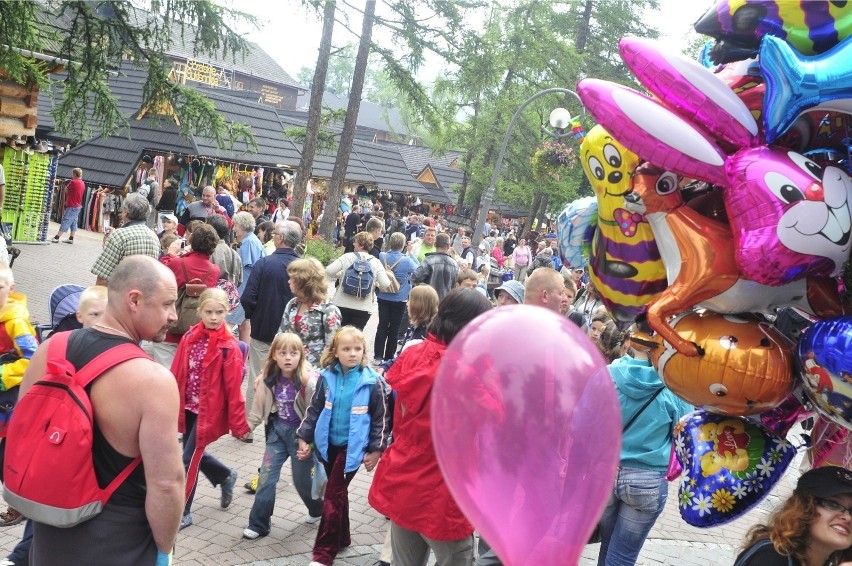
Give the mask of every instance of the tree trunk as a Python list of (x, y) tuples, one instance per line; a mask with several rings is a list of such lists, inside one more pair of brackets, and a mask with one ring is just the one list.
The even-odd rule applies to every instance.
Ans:
[(362, 29), (353, 77), (348, 106), (325, 206), (325, 211), (320, 228), (320, 235), (331, 243), (341, 196), (341, 189), (344, 182), (355, 134), (355, 129), (364, 85), (369, 54), (376, 2), (375, 0), (366, 0)]
[[(469, 173), (474, 156), (474, 152), (473, 148), (470, 148), (466, 151), (463, 168), (465, 172), (462, 183), (458, 193), (458, 197), (457, 208), (460, 212), (464, 205), (465, 197), (470, 177)], [(478, 112), (480, 108), (481, 99), (481, 95), (478, 95), (473, 105), (473, 114), (471, 118), (471, 130), (475, 132), (477, 127), (478, 117)]]
[(532, 204), (528, 218), (527, 228), (530, 229), (534, 223), (534, 220), (537, 216), (539, 208), (541, 201), (542, 195), (541, 191), (535, 191), (533, 200)]
[(576, 51), (579, 55), (585, 52), (585, 48), (590, 32), (590, 25), (593, 5), (592, 4), (593, 0), (585, 0), (584, 12), (580, 23), (575, 46)]
[(545, 194), (541, 199), (540, 209), (538, 217), (538, 221), (536, 225), (540, 230), (545, 220), (545, 218), (549, 196)]
[[(476, 234), (476, 227), (480, 212), (480, 204), (485, 191), (487, 191), (488, 187), (487, 184), (484, 189), (479, 191), (474, 208), (476, 213), (472, 215), (471, 222), (471, 228), (474, 233), (471, 238), (473, 247), (478, 246), (482, 238), (482, 234)], [(484, 169), (487, 171), (491, 169), (493, 161), (496, 161), (495, 150), (502, 137), (497, 138), (492, 136), (484, 153), (483, 160)], [(511, 69), (509, 69), (503, 81), (496, 99), (500, 99), (504, 93), (508, 91), (511, 86), (515, 76), (515, 72)], [(508, 125), (503, 123), (502, 112), (502, 108), (499, 108), (495, 115), (494, 122), (496, 128), (504, 128)], [(495, 187), (495, 199), (496, 197), (496, 185)], [(489, 211), (485, 211), (486, 217)]]
[(304, 218), (304, 209), (308, 182), (311, 178), (312, 166), (317, 146), (317, 140), (320, 124), (322, 103), (330, 54), (336, 6), (336, 0), (326, 0), (323, 15), (323, 29), (317, 62), (313, 79), (305, 140), (303, 146), (300, 161), (294, 181), (293, 196), (291, 204), (291, 214), (300, 218)]

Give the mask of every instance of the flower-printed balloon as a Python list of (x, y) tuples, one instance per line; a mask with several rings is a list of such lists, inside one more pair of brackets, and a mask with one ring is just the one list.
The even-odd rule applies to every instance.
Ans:
[(696, 411), (682, 418), (675, 427), (675, 451), (683, 470), (678, 495), (678, 504), (682, 518), (691, 525), (704, 528), (725, 523), (745, 513), (762, 500), (778, 481), (795, 455), (796, 449), (784, 439), (775, 435), (762, 426), (743, 418), (720, 415), (703, 411)]

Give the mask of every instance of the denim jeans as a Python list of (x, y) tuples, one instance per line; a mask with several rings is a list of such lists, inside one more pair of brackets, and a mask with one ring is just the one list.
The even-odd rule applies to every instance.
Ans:
[(664, 507), (667, 499), (668, 489), (665, 472), (661, 472), (632, 468), (619, 468), (613, 492), (600, 520), (601, 534), (601, 543), (598, 566), (634, 566), (647, 536)]
[(267, 431), (266, 446), (261, 467), (259, 471), (258, 487), (249, 517), (249, 528), (262, 535), (269, 534), (271, 527), (271, 518), (274, 508), (277, 484), (283, 464), (290, 458), (292, 466), (293, 483), (300, 497), (306, 506), (310, 515), (314, 517), (321, 517), (323, 510), (323, 501), (311, 499), (311, 469), (314, 465), (315, 459), (303, 461), (296, 457), (296, 427), (288, 426), (279, 418), (275, 417), (273, 426)]

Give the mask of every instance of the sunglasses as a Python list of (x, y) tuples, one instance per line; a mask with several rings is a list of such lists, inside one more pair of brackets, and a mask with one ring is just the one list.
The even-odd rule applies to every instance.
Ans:
[(833, 512), (840, 513), (848, 513), (852, 518), (852, 508), (847, 507), (833, 500), (819, 498), (815, 498), (816, 504), (825, 509)]

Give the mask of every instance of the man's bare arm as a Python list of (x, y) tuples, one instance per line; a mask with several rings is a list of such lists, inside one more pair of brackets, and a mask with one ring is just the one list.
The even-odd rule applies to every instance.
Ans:
[(139, 446), (144, 465), (147, 489), (146, 502), (146, 514), (158, 549), (166, 553), (170, 552), (174, 546), (184, 503), (185, 477), (181, 452), (177, 437), (177, 426), (179, 406), (179, 396), (175, 380), (170, 372), (158, 364), (150, 363), (153, 375), (149, 382), (139, 428)]

